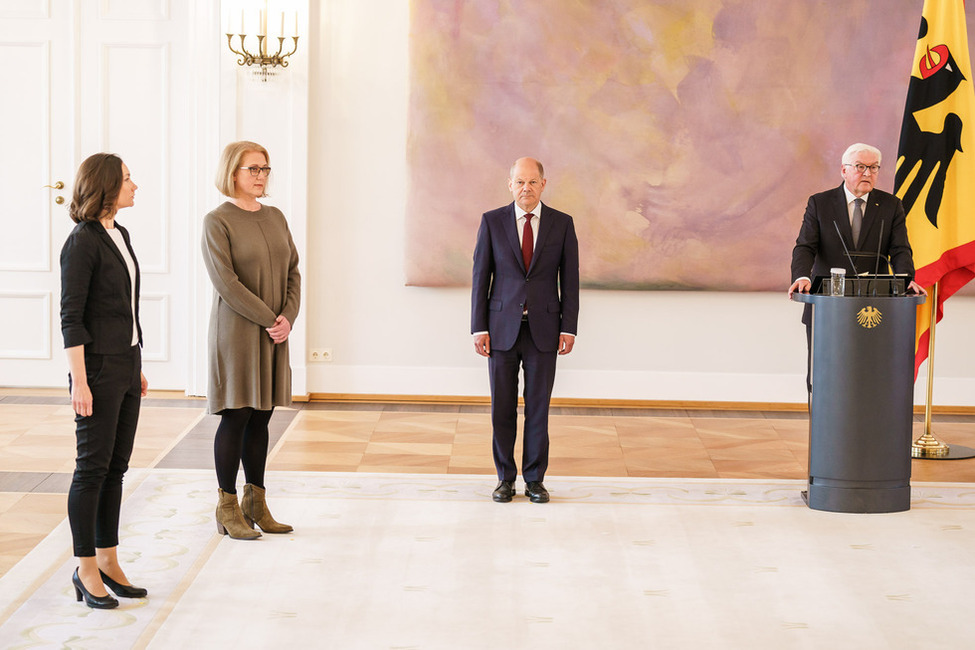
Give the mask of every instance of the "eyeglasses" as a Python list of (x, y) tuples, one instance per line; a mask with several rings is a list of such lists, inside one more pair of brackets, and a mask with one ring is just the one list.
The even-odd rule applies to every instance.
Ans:
[(251, 177), (257, 177), (262, 172), (267, 176), (269, 176), (271, 172), (271, 167), (267, 166), (262, 167), (254, 166), (246, 167), (242, 166), (238, 169), (245, 170), (249, 170)]
[(865, 165), (861, 163), (856, 163), (852, 164), (843, 164), (849, 167), (854, 167), (858, 173), (862, 174), (869, 169), (872, 174), (877, 174), (880, 169), (880, 164), (869, 165)]

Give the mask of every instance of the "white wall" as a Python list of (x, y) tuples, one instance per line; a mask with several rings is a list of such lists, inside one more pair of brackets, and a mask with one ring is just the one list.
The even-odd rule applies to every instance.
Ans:
[[(300, 38), (298, 51), (286, 69), (271, 69), (273, 75), (260, 81), (257, 66), (240, 66), (222, 34), (228, 27), (236, 29), (243, 9), (247, 11), (248, 26), (256, 24), (256, 14), (265, 4), (251, 0), (223, 0), (219, 3), (194, 2), (195, 14), (189, 27), (201, 62), (194, 79), (193, 119), (197, 144), (190, 162), (194, 189), (189, 218), (191, 225), (185, 258), (191, 272), (189, 291), (194, 316), (191, 320), (190, 361), (185, 389), (189, 395), (205, 395), (207, 384), (207, 334), (213, 290), (203, 265), (200, 250), (203, 216), (228, 199), (217, 191), (213, 182), (220, 153), (228, 143), (240, 140), (256, 141), (268, 149), (273, 171), (265, 202), (281, 209), (288, 219), (291, 232), (301, 258), (300, 270), (307, 283), (307, 201), (315, 196), (308, 189), (308, 69), (310, 58), (307, 0), (276, 0), (268, 5), (269, 22), (282, 10), (287, 17), (286, 31), (297, 13)], [(293, 390), (296, 395), (307, 394), (305, 363), (306, 322), (304, 309), (294, 324), (294, 332), (289, 341), (292, 358)]]
[[(332, 0), (319, 10), (313, 2), (311, 25), (320, 30), (310, 67), (309, 197), (306, 302), (307, 348), (332, 348), (333, 362), (307, 364), (307, 385), (310, 392), (455, 395), (488, 394), (486, 363), (474, 353), (469, 332), (469, 290), (406, 287), (404, 272), (409, 9), (408, 3), (379, 0)], [(555, 395), (576, 398), (773, 402), (805, 402), (805, 332), (799, 321), (801, 308), (786, 298), (789, 269), (783, 268), (781, 294), (583, 291), (578, 341), (572, 354), (561, 359)], [(968, 343), (968, 331), (975, 320), (975, 299), (957, 297), (948, 302), (948, 316), (939, 327), (934, 404), (975, 405), (975, 347)], [(915, 398), (924, 403), (924, 367)], [(497, 206), (471, 205), (475, 214)], [(444, 192), (464, 192), (464, 187), (444, 187)], [(556, 169), (559, 161), (546, 161), (547, 168)], [(471, 184), (494, 180), (471, 178)]]
[[(187, 236), (173, 238), (171, 263), (189, 265), (186, 392), (200, 395), (206, 388), (206, 329), (212, 291), (199, 258), (199, 221), (222, 200), (213, 188), (212, 177), (221, 146), (233, 139), (246, 138), (265, 143), (271, 151), (275, 173), (272, 201), (287, 213), (303, 262), (304, 305), (291, 342), (296, 392), (431, 395), (487, 395), (486, 363), (474, 353), (469, 333), (469, 290), (406, 287), (404, 273), (409, 3), (398, 0), (277, 0), (282, 8), (299, 11), (304, 36), (290, 68), (275, 83), (254, 85), (238, 68), (220, 33), (228, 12), (237, 12), (251, 0), (224, 0), (220, 3), (188, 2), (187, 42), (198, 65), (186, 105), (174, 109), (190, 151), (184, 166), (177, 163), (172, 177), (190, 187), (189, 197), (173, 207), (171, 218)], [(799, 308), (784, 296), (789, 270), (782, 268), (782, 293), (770, 294), (583, 291), (578, 342), (573, 353), (561, 359), (555, 395), (576, 398), (804, 403), (805, 343)], [(975, 298), (954, 297), (947, 304), (947, 316), (937, 330), (935, 405), (975, 405), (975, 347), (968, 342), (975, 316)], [(18, 358), (32, 351), (32, 337), (8, 335), (2, 366), (5, 385), (64, 385), (63, 368), (28, 373), (15, 364), (44, 362)], [(332, 348), (333, 362), (305, 364), (309, 350)], [(572, 208), (558, 204), (558, 185), (553, 181), (545, 193), (556, 207)], [(52, 273), (43, 290), (54, 295), (59, 279)], [(924, 402), (924, 367), (915, 400)], [(496, 206), (470, 205), (473, 216)], [(465, 187), (445, 187), (444, 192), (464, 193)], [(559, 168), (556, 160), (545, 162), (551, 171)], [(472, 177), (471, 184), (497, 181)]]

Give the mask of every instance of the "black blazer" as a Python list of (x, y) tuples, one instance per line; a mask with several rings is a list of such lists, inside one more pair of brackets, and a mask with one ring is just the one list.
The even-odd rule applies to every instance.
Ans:
[[(802, 277), (828, 276), (831, 267), (844, 267), (849, 277), (854, 272), (844, 249), (844, 243), (857, 264), (856, 253), (863, 254), (867, 260), (878, 251), (888, 258), (892, 272), (910, 274), (909, 282), (913, 280), (914, 268), (912, 251), (908, 238), (905, 212), (901, 201), (895, 196), (875, 188), (870, 192), (865, 206), (859, 241), (853, 242), (848, 209), (843, 184), (836, 188), (810, 196), (793, 252), (791, 270), (792, 282)], [(857, 268), (857, 272), (874, 271), (874, 265), (871, 260), (865, 263), (870, 268)], [(810, 309), (808, 304), (803, 319), (807, 323)], [(882, 266), (880, 272), (887, 271)]]
[[(831, 267), (844, 267), (848, 275), (854, 273), (844, 251), (844, 243), (851, 254), (858, 253), (873, 255), (878, 251), (889, 258), (893, 272), (910, 274), (912, 280), (914, 271), (912, 252), (909, 242), (903, 205), (897, 197), (875, 188), (869, 194), (869, 201), (865, 206), (859, 242), (853, 242), (845, 193), (842, 186), (813, 195), (809, 198), (802, 225), (793, 253), (792, 264), (792, 281), (805, 276), (811, 279), (817, 275), (828, 275)], [(858, 268), (858, 272), (873, 271), (873, 268)]]
[[(132, 348), (133, 315), (131, 305), (132, 290), (130, 277), (123, 256), (100, 221), (86, 221), (76, 225), (65, 242), (60, 255), (61, 273), (61, 326), (65, 349), (84, 344), (85, 351), (102, 354), (117, 354), (126, 352)], [(139, 267), (127, 230), (116, 222), (115, 226), (120, 232), (135, 264), (135, 318), (140, 347), (142, 344), (142, 330), (138, 320), (140, 279)]]

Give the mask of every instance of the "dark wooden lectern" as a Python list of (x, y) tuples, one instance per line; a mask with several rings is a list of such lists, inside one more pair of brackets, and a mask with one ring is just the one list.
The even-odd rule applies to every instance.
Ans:
[(810, 407), (809, 472), (806, 500), (810, 508), (824, 511), (858, 513), (895, 512), (909, 510), (912, 436), (914, 347), (916, 306), (924, 302), (925, 297), (913, 295), (869, 297), (850, 295), (844, 296), (793, 294), (794, 301), (813, 304), (812, 361), (812, 391)]

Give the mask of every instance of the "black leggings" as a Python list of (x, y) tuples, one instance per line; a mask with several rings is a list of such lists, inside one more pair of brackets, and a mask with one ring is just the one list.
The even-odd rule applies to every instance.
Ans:
[(249, 407), (237, 409), (227, 409), (220, 411), (221, 421), (216, 431), (214, 442), (214, 457), (216, 473), (219, 487), (226, 493), (236, 494), (236, 481), (239, 465), (243, 465), (245, 481), (258, 487), (264, 488), (264, 477), (269, 441), (268, 425), (274, 410), (256, 410)]

